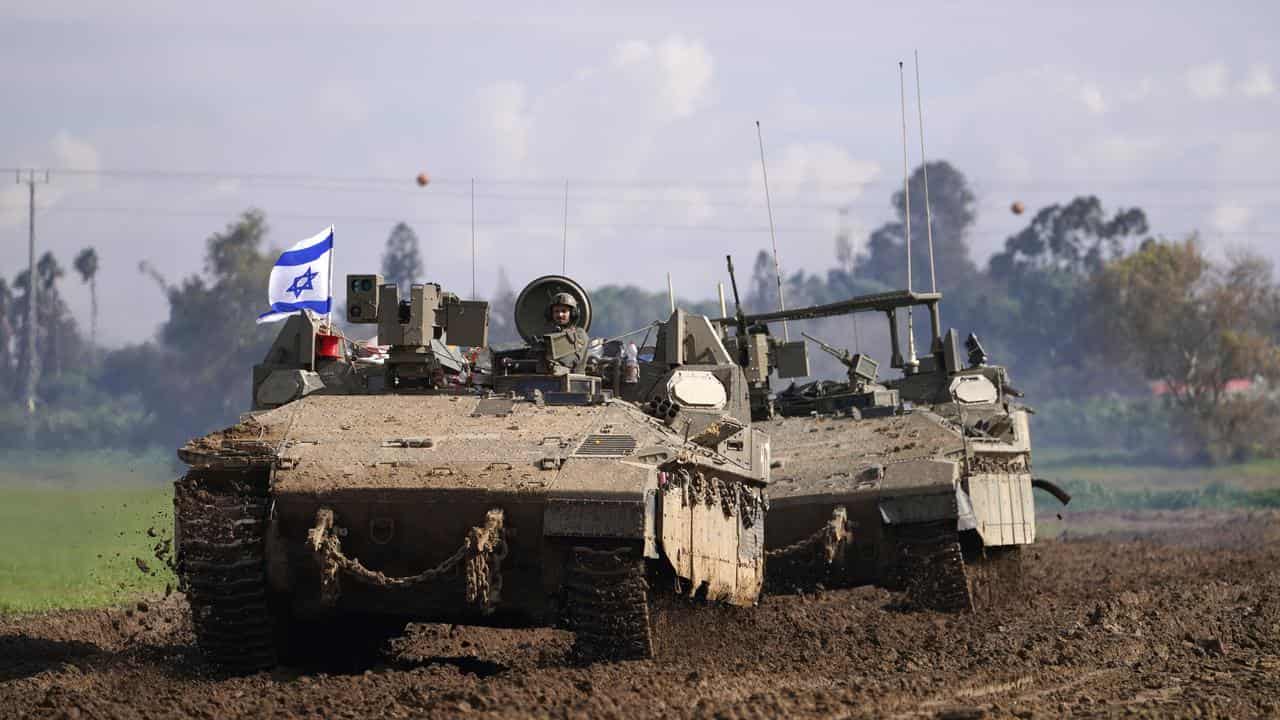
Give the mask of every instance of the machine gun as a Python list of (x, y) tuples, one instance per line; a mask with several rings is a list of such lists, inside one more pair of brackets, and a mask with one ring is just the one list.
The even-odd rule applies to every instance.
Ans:
[(853, 369), (856, 364), (854, 358), (855, 356), (849, 353), (847, 349), (840, 349), (828, 344), (821, 340), (802, 331), (801, 335), (816, 344), (823, 350), (834, 357), (848, 368)]
[(748, 332), (748, 328), (745, 314), (742, 309), (733, 265), (731, 255), (726, 255), (727, 266), (732, 288), (734, 298), (735, 318), (737, 328), (739, 336), (745, 336)]
[(875, 382), (878, 374), (879, 363), (869, 356), (861, 353), (851, 354), (848, 350), (834, 347), (817, 338), (802, 331), (803, 337), (816, 344), (824, 351), (833, 356), (847, 368), (849, 381), (852, 386), (859, 391), (867, 385)]

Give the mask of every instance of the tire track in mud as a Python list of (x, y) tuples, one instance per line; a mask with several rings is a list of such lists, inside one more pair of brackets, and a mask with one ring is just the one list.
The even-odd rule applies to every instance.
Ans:
[(921, 701), (916, 711), (896, 715), (893, 717), (926, 717), (946, 708), (979, 700), (986, 701), (975, 707), (987, 711), (993, 710), (997, 699), (1006, 704), (1021, 704), (1059, 694), (1093, 684), (1124, 673), (1145, 654), (1135, 643), (1121, 658), (1110, 660), (1108, 667), (1075, 670), (1064, 674), (1061, 670), (1026, 674), (1003, 680), (993, 680), (980, 684), (970, 685)]

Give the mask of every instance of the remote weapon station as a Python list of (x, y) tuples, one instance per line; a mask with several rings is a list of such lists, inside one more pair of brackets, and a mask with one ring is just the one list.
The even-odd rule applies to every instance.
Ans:
[[(594, 357), (583, 350), (591, 321), (591, 299), (577, 283), (562, 275), (537, 278), (518, 296), (514, 321), (527, 346), (509, 352), (487, 351), (488, 303), (463, 300), (433, 284), (413, 285), (407, 299), (376, 275), (347, 276), (347, 320), (377, 325), (376, 354), (337, 335), (310, 313), (289, 317), (263, 362), (253, 368), (253, 410), (233, 427), (188, 442), (177, 454), (191, 468), (176, 484), (176, 540), (179, 576), (190, 601), (198, 645), (212, 660), (244, 671), (286, 662), (302, 642), (370, 617), (401, 627), (410, 620), (489, 625), (558, 625), (576, 632), (575, 652), (585, 660), (640, 658), (653, 653), (648, 600), (656, 591), (739, 605), (755, 604), (764, 581), (764, 490), (770, 467), (769, 439), (751, 424), (746, 380), (707, 318), (678, 311), (658, 327), (656, 357), (641, 360), (622, 352)], [(569, 308), (569, 327), (550, 322), (553, 306)]]

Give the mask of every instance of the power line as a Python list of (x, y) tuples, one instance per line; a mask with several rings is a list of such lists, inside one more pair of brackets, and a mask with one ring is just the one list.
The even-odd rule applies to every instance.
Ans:
[[(241, 215), (242, 210), (178, 210), (138, 207), (112, 207), (57, 206), (44, 209), (47, 216), (63, 214), (127, 214), (160, 217), (204, 217), (233, 219)], [(471, 219), (444, 219), (436, 216), (430, 217), (367, 215), (345, 215), (310, 213), (273, 212), (269, 216), (274, 219), (332, 221), (336, 222), (392, 224), (403, 221), (429, 226), (449, 226), (468, 227)], [(767, 233), (769, 229), (751, 225), (730, 225), (679, 223), (649, 223), (607, 222), (601, 223), (575, 222), (575, 228), (598, 229), (637, 229), (642, 230), (761, 234)], [(1226, 237), (1265, 237), (1280, 236), (1280, 229), (1248, 231), (1194, 231), (1203, 236)], [(836, 226), (782, 226), (787, 233), (833, 234), (839, 230)], [(486, 221), (484, 226), (498, 228), (529, 228), (528, 220), (512, 221)], [(1189, 234), (1192, 230), (1181, 232), (1165, 232), (1174, 235)]]
[[(351, 186), (408, 186), (412, 178), (395, 176), (332, 176), (303, 173), (270, 173), (214, 171), (181, 171), (150, 169), (116, 169), (52, 168), (51, 172), (63, 175), (123, 179), (152, 180), (231, 181), (274, 184), (298, 187)], [(1249, 187), (1263, 189), (1280, 187), (1280, 178), (1236, 178), (1206, 179), (1202, 177), (1182, 179), (1178, 178), (1107, 180), (1096, 176), (1077, 178), (1061, 177), (1051, 181), (977, 176), (968, 178), (971, 185), (998, 183), (998, 187), (1021, 192), (1060, 190), (1083, 186), (1100, 189), (1135, 188), (1139, 189), (1181, 187), (1195, 189), (1208, 187), (1236, 189)], [(750, 190), (751, 181), (720, 178), (641, 178), (629, 179), (580, 177), (567, 179), (576, 186), (608, 188), (679, 188), (693, 186)], [(475, 181), (481, 185), (541, 187), (561, 189), (566, 178), (510, 177), (485, 178), (476, 176)], [(864, 182), (849, 181), (819, 184), (824, 190), (859, 189), (870, 187), (893, 187), (897, 181), (877, 179)], [(457, 186), (462, 193), (472, 178), (432, 177), (431, 185)], [(0, 172), (14, 172), (24, 170), (17, 167), (0, 167)]]
[[(667, 207), (677, 211), (704, 207), (749, 210), (765, 209), (765, 203), (709, 199), (688, 202), (675, 199), (663, 199), (639, 200), (632, 198), (623, 200), (589, 200), (579, 205), (584, 208), (606, 208), (619, 207), (636, 208)], [(838, 212), (856, 210), (891, 212), (895, 209), (887, 200), (869, 201), (858, 202), (799, 202), (774, 204), (774, 209), (792, 211), (805, 210), (827, 212)], [(1222, 203), (1204, 202), (1141, 201), (1135, 202), (1113, 203), (1115, 207), (1139, 207), (1143, 209), (1195, 209), (1210, 210), (1218, 208)], [(547, 202), (563, 200), (563, 190), (557, 194), (535, 195), (477, 191), (473, 196), (478, 199), (522, 202)], [(1005, 199), (988, 199), (976, 201), (976, 205), (981, 209), (1003, 214), (1009, 206)], [(1280, 209), (1280, 203), (1243, 201), (1238, 204), (1253, 210), (1269, 210)], [(435, 194), (442, 194), (462, 200), (472, 197), (469, 191), (447, 192), (437, 190)], [(21, 203), (0, 203), (0, 209), (21, 207)], [(387, 192), (410, 194), (417, 192), (392, 190)], [(361, 187), (357, 192), (380, 192)]]

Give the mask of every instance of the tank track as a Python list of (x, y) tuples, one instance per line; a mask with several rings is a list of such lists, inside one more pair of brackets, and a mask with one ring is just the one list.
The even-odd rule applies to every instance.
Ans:
[(891, 536), (895, 542), (898, 553), (889, 584), (891, 588), (904, 591), (909, 605), (925, 609), (946, 612), (971, 611), (975, 609), (973, 587), (957, 532), (951, 524), (925, 523), (895, 529)]
[(228, 473), (202, 477), (195, 470), (176, 483), (175, 507), (180, 527), (177, 562), (180, 585), (192, 609), (192, 619), (198, 647), (211, 662), (235, 672), (252, 672), (277, 665), (275, 618), (268, 602), (264, 542), (270, 500), (263, 491), (254, 489), (243, 472), (238, 479), (225, 477)]
[(634, 557), (632, 549), (598, 550), (582, 547), (573, 547), (565, 582), (566, 626), (576, 634), (572, 654), (581, 662), (613, 661), (646, 659), (654, 657), (648, 587), (643, 559)]

